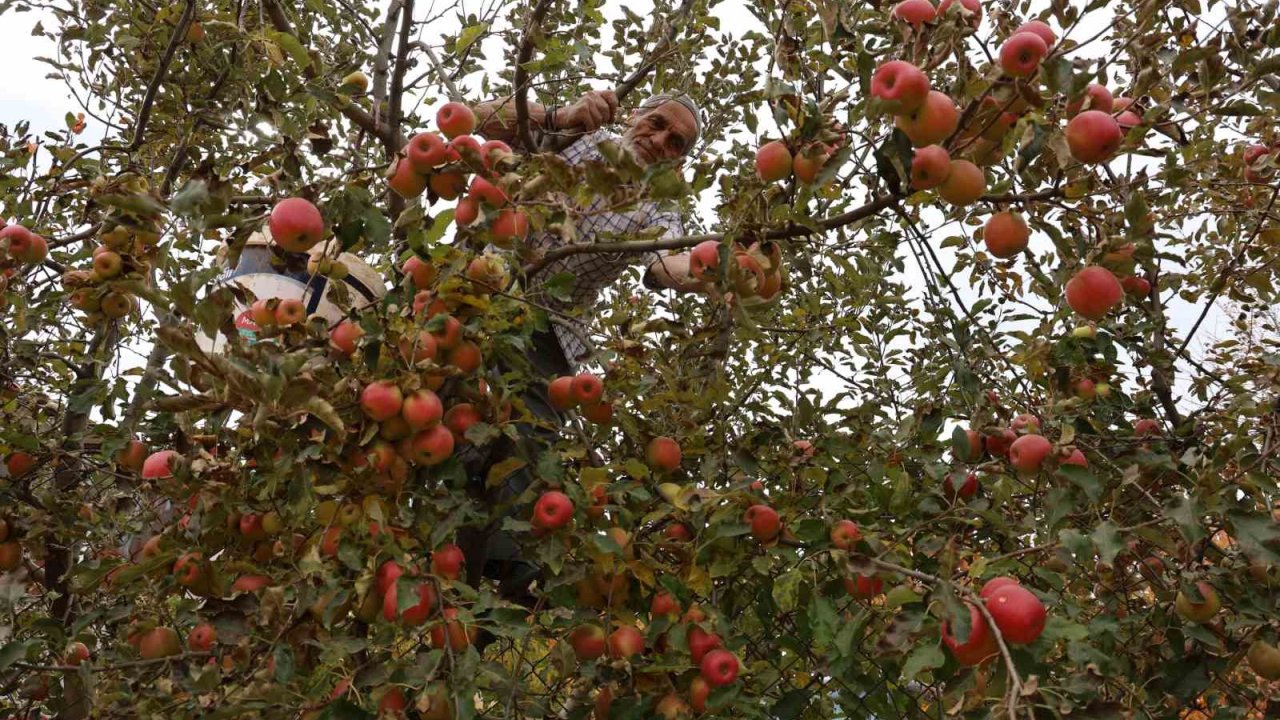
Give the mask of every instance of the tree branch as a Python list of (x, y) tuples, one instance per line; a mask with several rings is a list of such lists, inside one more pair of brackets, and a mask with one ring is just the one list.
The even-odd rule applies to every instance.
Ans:
[[(608, 243), (589, 243), (564, 245), (548, 252), (539, 260), (524, 267), (523, 272), (529, 278), (556, 261), (570, 255), (595, 253), (637, 253), (655, 250), (666, 250), (688, 248), (709, 240), (721, 241), (726, 236), (722, 233), (707, 234), (639, 241), (624, 241)], [(818, 223), (818, 230), (805, 226), (791, 225), (764, 233), (763, 239), (776, 240), (807, 236), (819, 232), (846, 226), (875, 214), (897, 202), (897, 195), (882, 195), (862, 206), (841, 214), (824, 219)]]
[(132, 152), (141, 146), (145, 132), (156, 96), (176, 53), (178, 47), (185, 38), (194, 15), (195, 7), (195, 0), (187, 0), (185, 6), (150, 84), (145, 93), (136, 124), (133, 137), (127, 151)]
[(525, 66), (531, 59), (534, 47), (534, 39), (549, 8), (552, 0), (540, 0), (531, 13), (517, 56), (513, 79), (516, 122), (516, 137), (526, 149), (535, 147), (529, 127), (528, 92), (528, 72)]

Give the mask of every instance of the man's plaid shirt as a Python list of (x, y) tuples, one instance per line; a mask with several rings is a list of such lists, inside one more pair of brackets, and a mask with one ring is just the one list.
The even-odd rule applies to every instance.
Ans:
[[(588, 319), (600, 291), (614, 282), (629, 265), (642, 264), (646, 268), (663, 256), (657, 251), (636, 253), (582, 253), (563, 257), (542, 269), (531, 284), (535, 292), (538, 282), (567, 271), (575, 276), (568, 303), (544, 297), (539, 299), (553, 308)], [(578, 241), (583, 243), (610, 242), (623, 240), (649, 228), (665, 228), (658, 236), (677, 237), (684, 235), (683, 223), (679, 214), (669, 210), (660, 210), (654, 202), (640, 202), (631, 210), (622, 212), (605, 210), (606, 198), (596, 198), (577, 220), (575, 228)], [(560, 154), (571, 165), (603, 159), (597, 145), (606, 140), (618, 141), (617, 136), (602, 129), (580, 137)], [(577, 336), (588, 337), (588, 328), (583, 321), (573, 321), (574, 331), (557, 323), (552, 326), (565, 356), (572, 364), (589, 354), (589, 347)], [(563, 240), (550, 232), (530, 239), (535, 250), (546, 251), (563, 244)]]

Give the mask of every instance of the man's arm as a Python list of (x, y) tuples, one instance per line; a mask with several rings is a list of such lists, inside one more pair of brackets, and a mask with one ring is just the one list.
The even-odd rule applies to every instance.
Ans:
[(686, 252), (675, 255), (666, 255), (650, 264), (647, 270), (645, 281), (646, 286), (655, 289), (671, 289), (680, 292), (704, 292), (707, 284), (693, 277), (690, 273), (689, 266), (690, 254)]
[[(544, 105), (528, 102), (529, 119), (531, 129), (542, 132), (556, 132), (572, 138), (595, 130), (614, 121), (618, 106), (616, 96), (613, 91), (590, 91), (573, 104), (555, 109), (553, 114)], [(477, 133), (487, 139), (503, 141), (516, 148), (520, 143), (516, 136), (515, 101), (511, 96), (481, 103), (472, 108), (477, 120)]]

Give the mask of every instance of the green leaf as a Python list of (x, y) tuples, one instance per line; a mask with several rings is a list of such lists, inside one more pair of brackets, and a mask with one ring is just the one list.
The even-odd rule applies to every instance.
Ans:
[(1081, 466), (1061, 464), (1058, 468), (1057, 474), (1064, 477), (1082, 489), (1091, 501), (1096, 501), (1101, 495), (1101, 485), (1089, 469)]
[(1234, 531), (1234, 536), (1246, 554), (1255, 559), (1262, 559), (1273, 565), (1280, 565), (1280, 555), (1276, 553), (1280, 548), (1277, 544), (1280, 540), (1280, 526), (1266, 515), (1249, 515), (1233, 512), (1226, 515)]
[(272, 39), (284, 49), (294, 61), (297, 64), (302, 68), (307, 68), (311, 66), (311, 58), (307, 50), (295, 36), (291, 34), (282, 32), (273, 32)]
[(1109, 521), (1104, 521), (1091, 533), (1090, 537), (1098, 551), (1099, 560), (1110, 565), (1119, 553), (1124, 549), (1124, 543), (1119, 534), (1117, 527)]
[(940, 667), (945, 663), (945, 657), (938, 643), (920, 643), (916, 648), (907, 658), (903, 664), (902, 677), (905, 682), (909, 682), (917, 678), (920, 673)]
[(5, 644), (0, 650), (0, 671), (5, 669), (25, 656), (26, 652), (32, 641), (26, 640), (16, 640)]
[(292, 648), (286, 644), (281, 644), (276, 647), (274, 652), (275, 664), (275, 679), (281, 683), (287, 683), (293, 678), (295, 669), (294, 658)]
[(770, 715), (774, 720), (793, 720), (799, 718), (811, 700), (811, 691), (804, 689), (797, 689), (785, 693), (772, 708)]
[(466, 51), (469, 47), (489, 29), (489, 23), (481, 23), (465, 27), (459, 34), (456, 41), (454, 50), (455, 54), (460, 55)]
[(570, 272), (561, 272), (553, 275), (545, 280), (542, 285), (542, 289), (552, 297), (563, 302), (569, 302), (572, 298), (572, 293), (573, 289), (576, 284), (576, 275)]

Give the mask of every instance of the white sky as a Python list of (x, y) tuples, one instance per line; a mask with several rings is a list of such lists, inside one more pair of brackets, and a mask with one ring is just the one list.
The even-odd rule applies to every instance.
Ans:
[[(79, 112), (62, 81), (46, 78), (51, 68), (33, 59), (40, 55), (53, 56), (55, 47), (43, 38), (30, 36), (31, 29), (40, 18), (37, 14), (9, 12), (0, 22), (0, 47), (4, 48), (6, 74), (21, 81), (0, 83), (0, 122), (10, 126), (23, 119), (31, 121), (33, 134), (64, 128), (63, 116), (67, 112)], [(730, 0), (717, 6), (716, 12), (722, 21), (722, 30), (739, 34), (759, 27), (754, 17), (744, 10), (742, 0)], [(1226, 334), (1227, 315), (1217, 308), (1205, 322), (1191, 348), (1194, 356), (1210, 340)], [(1185, 329), (1191, 325), (1200, 309), (1173, 296), (1167, 300), (1170, 321), (1173, 328)], [(952, 226), (935, 234), (931, 242), (945, 266), (950, 267), (955, 258), (954, 250), (937, 248), (941, 238), (958, 233), (958, 228)], [(811, 385), (827, 395), (845, 390), (842, 382), (825, 373), (818, 373)], [(1075, 38), (1089, 37), (1108, 20), (1105, 9), (1072, 33)], [(699, 200), (703, 217), (712, 217), (716, 201), (714, 188)], [(911, 259), (906, 264), (909, 283), (923, 294), (925, 286)], [(961, 275), (953, 278), (968, 305), (980, 298), (966, 286)], [(457, 31), (451, 15), (432, 25), (432, 33)], [(651, 2), (640, 1), (624, 3), (643, 18), (653, 9)], [(103, 130), (90, 120), (88, 128), (80, 139), (93, 144)], [(1032, 250), (1045, 251), (1052, 247), (1046, 237), (1032, 237)], [(1107, 51), (1107, 46), (1098, 42), (1086, 54), (1095, 57)], [(509, 56), (495, 49), (487, 55), (496, 62), (505, 62)], [(992, 27), (988, 18), (984, 18), (980, 33), (989, 35)], [(621, 15), (612, 2), (605, 13), (610, 18)], [(936, 229), (940, 215), (931, 213), (925, 217)], [(771, 120), (760, 124), (761, 132), (767, 132), (774, 127)], [(1187, 367), (1180, 368), (1180, 382), (1185, 382)], [(474, 2), (465, 5), (475, 13), (480, 9)], [(425, 17), (428, 11), (419, 4), (419, 17)], [(135, 356), (139, 366), (144, 360), (144, 352)], [(434, 45), (436, 37), (423, 37)], [(125, 357), (124, 366), (135, 364)], [(1035, 3), (1037, 8), (1045, 4), (1041, 0)], [(470, 100), (482, 99), (473, 95)]]

